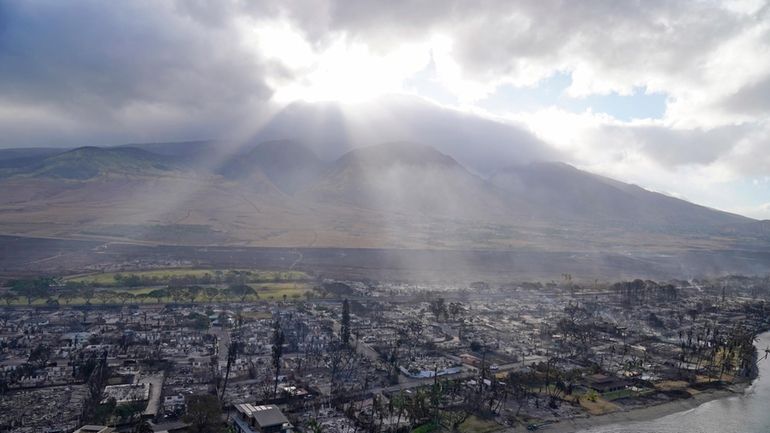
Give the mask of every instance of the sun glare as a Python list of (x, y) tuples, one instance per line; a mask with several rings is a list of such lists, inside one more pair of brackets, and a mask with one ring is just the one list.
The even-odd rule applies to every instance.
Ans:
[(389, 93), (403, 91), (403, 82), (426, 67), (430, 62), (431, 48), (429, 43), (404, 44), (385, 52), (374, 52), (365, 45), (351, 40), (344, 34), (338, 35), (321, 47), (316, 47), (305, 39), (302, 34), (288, 24), (281, 22), (264, 23), (244, 22), (242, 26), (245, 44), (254, 50), (261, 56), (280, 66), (281, 73), (268, 78), (270, 86), (275, 89), (274, 99), (278, 102), (289, 102), (297, 100), (312, 102), (324, 101), (361, 102)]

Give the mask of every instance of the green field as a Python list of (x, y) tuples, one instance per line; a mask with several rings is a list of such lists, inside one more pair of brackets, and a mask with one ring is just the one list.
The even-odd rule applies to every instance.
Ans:
[(305, 293), (312, 290), (310, 285), (303, 283), (292, 283), (288, 282), (286, 283), (250, 284), (257, 292), (261, 299), (282, 299), (283, 295), (286, 295), (288, 299), (305, 296)]
[(161, 281), (167, 281), (173, 278), (183, 278), (187, 277), (198, 278), (202, 278), (207, 275), (214, 279), (220, 274), (222, 279), (230, 272), (235, 272), (248, 273), (248, 282), (295, 281), (300, 281), (310, 279), (309, 275), (303, 272), (297, 271), (272, 271), (241, 269), (204, 269), (182, 268), (167, 268), (144, 271), (111, 272), (77, 275), (65, 277), (64, 281), (83, 283), (92, 285), (109, 286), (116, 286), (116, 281), (115, 276), (120, 274), (124, 277), (133, 275), (143, 278), (155, 278)]
[[(176, 302), (172, 296), (166, 296), (159, 298), (147, 296), (152, 292), (159, 289), (156, 287), (144, 287), (100, 289), (94, 290), (94, 294), (90, 301), (91, 305), (116, 304), (150, 304)], [(260, 301), (282, 301), (285, 295), (287, 300), (305, 299), (306, 293), (314, 294), (312, 286), (305, 282), (270, 282), (248, 285), (256, 290), (257, 296), (249, 296), (245, 299), (249, 302)], [(42, 306), (50, 299), (57, 300), (61, 306), (72, 305), (85, 305), (89, 300), (82, 296), (68, 298), (54, 293), (50, 298), (39, 297), (33, 300), (31, 305)], [(227, 296), (221, 293), (210, 302), (240, 302), (240, 298), (236, 296)], [(27, 305), (27, 299), (19, 295), (7, 305), (20, 306)], [(208, 303), (209, 299), (201, 293), (193, 299), (195, 303)], [(190, 303), (190, 297), (184, 297), (177, 302)], [(129, 294), (123, 297), (122, 294)]]

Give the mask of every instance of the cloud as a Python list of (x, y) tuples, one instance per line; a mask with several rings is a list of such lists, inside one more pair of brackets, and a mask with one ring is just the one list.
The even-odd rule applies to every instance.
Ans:
[(770, 115), (770, 75), (757, 82), (748, 84), (743, 87), (731, 95), (724, 99), (724, 104), (728, 110), (751, 115)]
[[(170, 3), (141, 0), (108, 4), (96, 1), (61, 2), (40, 0), (19, 2), (2, 2), (3, 31), (0, 40), (0, 105), (8, 112), (29, 113), (27, 125), (33, 139), (42, 140), (34, 131), (37, 123), (47, 124), (52, 117), (82, 133), (81, 140), (91, 142), (94, 136), (104, 138), (118, 135), (138, 135), (131, 130), (162, 135), (180, 134), (180, 129), (189, 128), (184, 134), (213, 133), (259, 107), (270, 98), (272, 91), (264, 82), (261, 59), (242, 47), (231, 27), (210, 27), (189, 19)], [(15, 139), (24, 140), (25, 134), (4, 137), (3, 145), (13, 145)], [(46, 113), (43, 117), (34, 116), (34, 111)], [(60, 144), (52, 142), (41, 142), (37, 144)], [(0, 122), (8, 123), (5, 116)]]
[[(712, 91), (727, 72), (740, 83), (745, 76), (768, 75), (768, 63), (754, 56), (767, 47), (768, 8), (765, 2), (754, 2), (736, 6), (735, 2), (702, 1), (692, 2), (647, 1), (643, 2), (616, 2), (601, 0), (574, 2), (533, 0), (517, 2), (490, 0), (480, 2), (448, 1), (388, 1), (318, 1), (311, 21), (306, 7), (297, 9), (291, 1), (282, 10), (313, 43), (323, 47), (334, 33), (346, 33), (351, 40), (362, 41), (384, 53), (406, 41), (429, 40), (440, 34), (448, 43), (447, 62), (459, 69), (459, 79), (482, 85), (483, 91), (490, 91), (502, 83), (532, 85), (558, 71), (568, 71), (574, 76), (570, 92), (574, 96), (614, 92), (629, 94), (639, 85), (651, 90), (676, 94), (678, 99), (696, 99), (701, 90)], [(749, 63), (751, 68), (734, 70)]]
[[(397, 139), (441, 143), (447, 152), (461, 153), (477, 171), (487, 171), (516, 158), (559, 158), (628, 180), (643, 180), (659, 189), (696, 197), (691, 190), (677, 191), (679, 185), (731, 180), (743, 176), (768, 175), (770, 130), (770, 1), (675, 1), (653, 0), (643, 2), (532, 0), (482, 0), (478, 3), (459, 0), (319, 0), (312, 2), (296, 0), (135, 0), (126, 2), (31, 0), (4, 0), (0, 8), (0, 146), (99, 144), (252, 135), (266, 124), (263, 136), (313, 127), (288, 126), (288, 119), (311, 120), (328, 152), (338, 152), (350, 143)], [(608, 114), (565, 113), (556, 108), (510, 114), (505, 122), (478, 109), (474, 104), (504, 86), (534, 87), (557, 75), (571, 78), (565, 95), (576, 99), (598, 94), (628, 95), (640, 90), (666, 96), (666, 109), (662, 119), (622, 122)], [(353, 104), (332, 109), (320, 102), (313, 116), (291, 114), (299, 104), (278, 112), (281, 104), (297, 99), (323, 100), (343, 93), (352, 99), (403, 90), (423, 96), (419, 75), (430, 69), (429, 84), (454, 104), (451, 110), (415, 102), (388, 100), (380, 106)]]
[[(492, 0), (477, 2), (451, 1), (316, 1), (311, 8), (296, 2), (262, 2), (257, 6), (235, 8), (257, 20), (271, 14), (290, 24), (318, 54), (339, 43), (341, 37), (350, 44), (363, 44), (373, 53), (385, 56), (408, 44), (426, 44), (436, 81), (468, 106), (504, 85), (535, 86), (555, 74), (568, 74), (572, 79), (566, 94), (578, 98), (596, 94), (631, 94), (639, 88), (667, 95), (667, 107), (663, 120), (647, 122), (622, 122), (589, 114), (572, 118), (585, 133), (570, 137), (571, 145), (560, 149), (576, 151), (570, 158), (591, 162), (644, 161), (644, 166), (658, 165), (660, 169), (676, 173), (680, 167), (694, 165), (720, 172), (720, 178), (736, 176), (744, 169), (751, 173), (767, 172), (763, 157), (756, 157), (767, 148), (767, 84), (770, 79), (770, 5), (767, 1), (617, 2), (598, 0), (572, 2), (535, 0), (516, 2)], [(544, 119), (545, 127), (528, 124), (530, 128), (556, 130), (539, 136), (551, 144), (546, 135), (559, 134), (564, 116)], [(303, 68), (293, 69), (301, 81)]]
[(320, 155), (328, 159), (334, 159), (352, 148), (388, 142), (411, 142), (429, 145), (452, 156), (477, 173), (488, 174), (510, 165), (524, 163), (535, 160), (563, 160), (564, 155), (529, 132), (523, 124), (491, 118), (454, 109), (441, 107), (430, 102), (409, 96), (388, 96), (357, 104), (315, 103), (298, 102), (288, 106), (280, 112), (258, 132), (255, 139), (263, 141), (286, 138), (298, 140), (312, 147)]
[[(204, 117), (222, 118), (213, 112), (250, 110), (287, 86), (308, 90), (302, 84), (317, 77), (320, 69), (342, 73), (322, 61), (325, 54), (340, 52), (346, 56), (364, 50), (368, 65), (386, 59), (378, 68), (396, 63), (388, 58), (412, 43), (418, 48), (409, 54), (411, 66), (387, 73), (395, 78), (388, 91), (431, 57), (439, 80), (467, 102), (482, 98), (502, 85), (533, 86), (556, 73), (568, 73), (573, 80), (567, 92), (574, 97), (609, 93), (630, 94), (639, 87), (671, 96), (667, 118), (680, 127), (709, 128), (742, 120), (762, 106), (764, 100), (751, 87), (764, 91), (770, 72), (768, 4), (760, 2), (619, 2), (592, 0), (583, 2), (486, 0), (480, 3), (460, 1), (421, 1), (321, 0), (313, 2), (267, 0), (258, 2), (234, 0), (139, 0), (115, 4), (86, 0), (64, 3), (47, 0), (3, 2), (3, 36), (0, 40), (0, 100), (22, 104), (53, 105), (67, 114), (100, 115), (100, 119), (121, 123), (123, 111), (141, 110), (149, 104), (172, 112), (181, 107), (206, 112)], [(290, 42), (301, 49), (303, 62), (292, 61)], [(261, 30), (282, 27), (284, 38)], [(363, 73), (374, 74), (378, 69), (359, 68)]]

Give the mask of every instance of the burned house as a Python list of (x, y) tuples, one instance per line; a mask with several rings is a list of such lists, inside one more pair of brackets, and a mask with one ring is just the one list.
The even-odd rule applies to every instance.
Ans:
[(586, 381), (588, 388), (592, 389), (601, 394), (622, 390), (626, 388), (628, 384), (627, 382), (621, 379), (599, 374), (594, 374), (586, 378)]
[(233, 425), (237, 433), (288, 433), (292, 432), (292, 426), (284, 415), (276, 405), (262, 405), (256, 406), (249, 404), (238, 404), (234, 406), (238, 413), (234, 420)]

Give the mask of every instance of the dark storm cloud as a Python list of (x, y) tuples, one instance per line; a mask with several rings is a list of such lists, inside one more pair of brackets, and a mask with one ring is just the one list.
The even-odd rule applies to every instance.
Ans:
[[(228, 124), (228, 117), (270, 97), (271, 91), (263, 82), (260, 63), (253, 53), (242, 53), (239, 42), (225, 27), (203, 26), (181, 14), (166, 2), (144, 1), (121, 2), (81, 1), (33, 1), (3, 2), (2, 15), (3, 29), (0, 40), (0, 112), (28, 111), (29, 116), (44, 110), (47, 120), (59, 117), (58, 124), (66, 123), (72, 132), (82, 128), (84, 135), (97, 134), (105, 128), (114, 128), (114, 132), (147, 126), (162, 132), (164, 120), (169, 126), (204, 130), (208, 124), (214, 129)], [(2, 145), (13, 145), (13, 137), (5, 136)], [(29, 128), (34, 130), (36, 118), (29, 118)]]
[[(326, 26), (354, 22), (363, 11), (351, 4), (348, 18), (346, 5), (317, 3), (313, 9), (292, 2), (162, 1), (102, 2), (85, 0), (72, 2), (38, 1), (3, 3), (2, 17), (4, 24), (0, 50), (0, 122), (5, 133), (0, 146), (109, 144), (130, 141), (218, 137), (232, 135), (234, 129), (258, 122), (257, 116), (272, 92), (265, 82), (266, 73), (289, 80), (295, 72), (261, 59), (255, 51), (244, 51), (235, 22), (243, 13), (255, 20), (289, 16), (303, 24), (302, 30), (322, 44), (322, 35), (335, 30)], [(334, 154), (355, 146), (402, 140), (432, 144), (467, 161), (477, 171), (495, 170), (504, 161), (554, 158), (555, 152), (521, 128), (438, 107), (415, 98), (391, 98), (367, 104), (368, 119), (341, 116), (333, 104), (295, 104), (280, 114), (257, 137), (275, 138), (294, 137), (299, 130), (308, 132), (297, 138), (315, 145), (321, 153)], [(418, 23), (429, 16), (428, 8), (414, 15)], [(313, 18), (326, 15), (330, 22), (315, 22)], [(390, 18), (395, 20), (400, 12), (396, 8)]]

